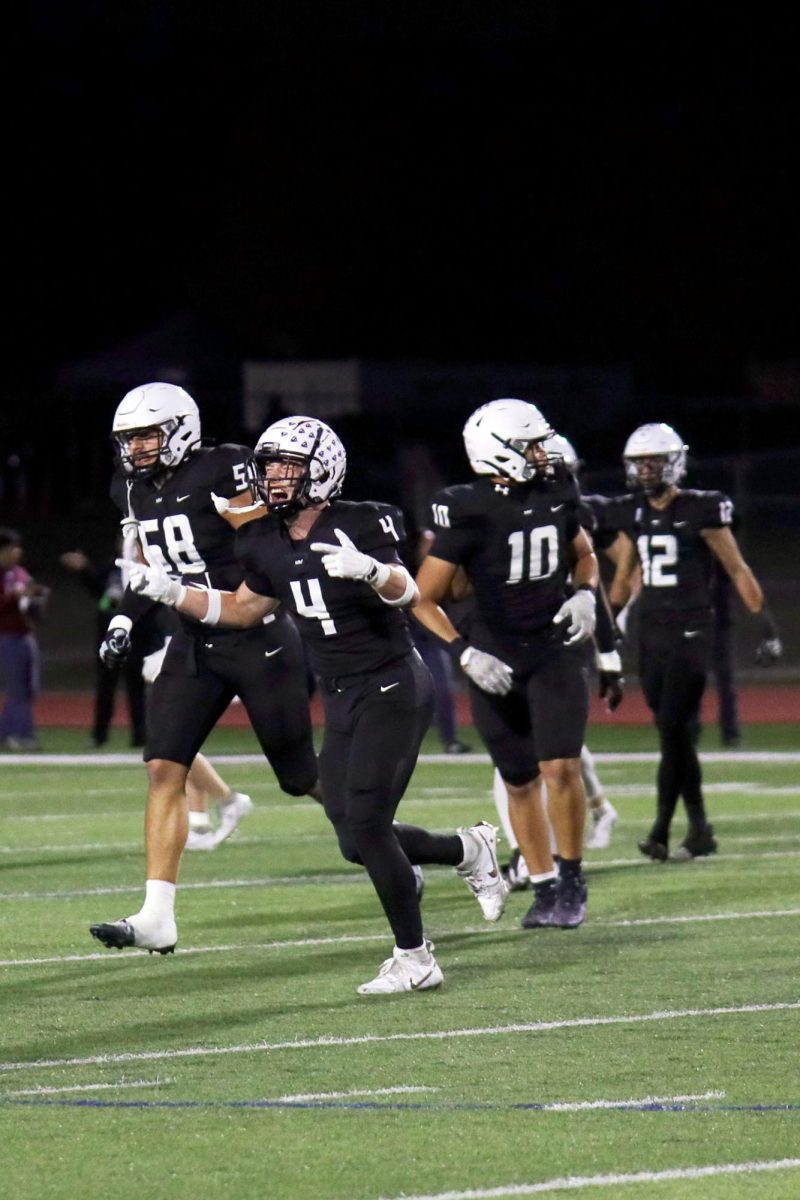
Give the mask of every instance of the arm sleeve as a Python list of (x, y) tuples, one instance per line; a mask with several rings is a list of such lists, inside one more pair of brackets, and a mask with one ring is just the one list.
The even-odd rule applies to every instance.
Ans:
[(595, 632), (595, 640), (597, 649), (601, 654), (610, 653), (617, 649), (616, 628), (605, 588), (601, 581), (598, 587), (596, 595), (596, 606), (597, 620)]

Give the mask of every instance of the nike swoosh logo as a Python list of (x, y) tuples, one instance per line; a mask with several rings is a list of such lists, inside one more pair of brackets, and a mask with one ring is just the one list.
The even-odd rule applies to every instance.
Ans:
[(381, 694), (387, 692), (400, 685), (398, 681), (387, 685), (380, 687)]
[(271, 657), (281, 652), (283, 648), (282, 646), (270, 651), (264, 651), (265, 657)]
[(433, 967), (430, 971), (417, 982), (411, 981), (411, 990), (417, 990), (432, 976), (433, 972)]
[(702, 631), (684, 631), (683, 637), (688, 638), (692, 638), (702, 636)]
[(176, 499), (179, 504), (181, 502), (188, 498), (192, 494), (190, 493), (189, 493), (182, 496), (177, 496)]
[(562, 504), (558, 504), (560, 505), (552, 506), (551, 504), (550, 508), (553, 513), (557, 512), (562, 508), (565, 506)]

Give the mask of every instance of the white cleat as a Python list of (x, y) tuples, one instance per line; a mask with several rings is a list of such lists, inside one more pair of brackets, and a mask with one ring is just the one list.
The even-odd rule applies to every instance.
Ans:
[(604, 801), (602, 808), (598, 810), (590, 810), (591, 826), (587, 833), (585, 843), (586, 849), (606, 849), (610, 844), (613, 829), (618, 819), (618, 813), (608, 801)]
[[(484, 821), (469, 828), (459, 828), (458, 832), (465, 844), (465, 858), (469, 857), (469, 863), (456, 868), (457, 873), (462, 877), (478, 901), (485, 919), (492, 922), (499, 920), (503, 913), (509, 891), (508, 885), (501, 874), (497, 857), (498, 832), (496, 827)], [(470, 844), (475, 848), (474, 855), (470, 856), (467, 849)]]
[(425, 940), (425, 953), (402, 950), (395, 946), (391, 957), (383, 962), (376, 977), (358, 987), (357, 992), (361, 995), (384, 995), (418, 991), (438, 987), (443, 982), (443, 974), (432, 953), (435, 948), (432, 943)]
[(242, 793), (233, 792), (229, 801), (225, 804), (219, 806), (219, 826), (214, 836), (216, 846), (226, 840), (236, 829), (243, 818), (254, 809), (254, 805), (249, 796)]
[(184, 849), (188, 851), (210, 851), (216, 848), (217, 844), (217, 834), (212, 830), (194, 830), (190, 829), (187, 838)]

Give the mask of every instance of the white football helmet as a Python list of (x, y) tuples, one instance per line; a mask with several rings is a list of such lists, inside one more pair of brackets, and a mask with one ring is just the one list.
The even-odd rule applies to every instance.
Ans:
[[(270, 511), (287, 513), (333, 499), (340, 493), (346, 472), (346, 452), (342, 442), (333, 430), (321, 420), (303, 416), (291, 416), (279, 420), (268, 427), (259, 438), (255, 448), (252, 469), (254, 473), (253, 483)], [(290, 488), (273, 483), (265, 474), (268, 464), (277, 462), (303, 466), (303, 471)]]
[(632, 489), (642, 489), (648, 494), (658, 495), (670, 486), (677, 486), (685, 473), (688, 448), (674, 429), (663, 423), (648, 423), (637, 428), (629, 437), (624, 448), (623, 459), (628, 487)]
[(530, 479), (537, 473), (537, 465), (526, 458), (526, 450), (531, 442), (543, 441), (553, 436), (554, 431), (534, 404), (511, 398), (505, 398), (490, 402), (480, 407), (468, 418), (463, 431), (466, 452), (473, 471), (480, 475), (499, 475), (521, 483)]
[(576, 474), (580, 466), (580, 461), (574, 447), (568, 439), (562, 435), (555, 433), (544, 441), (543, 445), (549, 456), (555, 459), (562, 461), (564, 465), (571, 473)]
[[(161, 470), (174, 468), (201, 443), (201, 425), (198, 407), (194, 400), (183, 388), (169, 383), (155, 382), (136, 387), (125, 395), (116, 410), (112, 427), (112, 433), (121, 466), (127, 474), (142, 477), (150, 476)], [(136, 433), (159, 428), (162, 434), (158, 457), (151, 463), (137, 467), (129, 452), (130, 439)]]

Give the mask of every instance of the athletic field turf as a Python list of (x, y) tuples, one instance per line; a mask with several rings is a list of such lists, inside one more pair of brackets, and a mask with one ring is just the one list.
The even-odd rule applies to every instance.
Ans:
[[(355, 1200), (578, 1195), (649, 1200), (792, 1200), (800, 1195), (800, 743), (794, 729), (766, 726), (747, 730), (747, 749), (725, 753), (707, 738), (704, 771), (719, 855), (689, 864), (651, 864), (635, 849), (653, 814), (652, 731), (603, 730), (599, 770), (620, 818), (608, 851), (587, 853), (591, 916), (578, 931), (524, 931), (518, 922), (532, 898), (514, 893), (500, 923), (488, 926), (463, 882), (447, 869), (427, 869), (423, 911), (446, 980), (441, 990), (388, 998), (361, 998), (354, 991), (391, 951), (391, 937), (363, 872), (343, 862), (319, 807), (280, 795), (245, 732), (221, 731), (209, 747), (225, 777), (257, 803), (232, 839), (214, 853), (185, 855), (178, 909), (179, 943), (174, 957), (102, 950), (87, 926), (136, 911), (141, 898), (144, 769), (127, 754), (0, 759), (1, 895), (0, 1195), (10, 1200), (111, 1197), (115, 1200)], [(398, 816), (442, 831), (493, 816), (488, 764), (478, 755), (422, 760)], [(74, 730), (47, 737), (48, 749), (72, 752), (82, 740)]]

